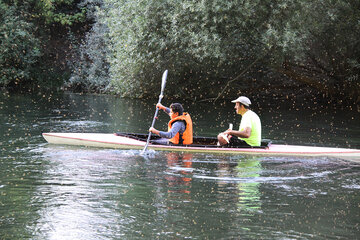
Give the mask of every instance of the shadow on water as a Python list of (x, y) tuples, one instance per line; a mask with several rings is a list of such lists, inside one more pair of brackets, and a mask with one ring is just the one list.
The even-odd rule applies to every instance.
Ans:
[[(236, 155), (160, 152), (148, 151), (146, 155), (140, 155), (140, 150), (118, 150), (47, 145), (40, 134), (49, 131), (84, 132), (113, 132), (117, 131), (146, 132), (152, 119), (155, 103), (106, 97), (65, 94), (51, 97), (33, 96), (17, 96), (0, 100), (1, 133), (0, 184), (0, 239), (11, 239), (182, 239), (186, 238), (205, 239), (326, 239), (333, 238), (356, 239), (359, 232), (358, 218), (359, 188), (359, 164), (325, 157), (255, 157)], [(358, 112), (337, 111), (333, 116), (328, 108), (321, 113), (307, 113), (307, 111), (273, 109), (263, 106), (254, 110), (262, 116), (265, 137), (290, 143), (296, 143), (337, 146), (359, 146)], [(206, 104), (197, 105), (188, 103), (187, 107), (195, 120), (197, 135), (214, 136), (231, 122), (236, 126), (240, 119), (233, 114), (232, 106), (210, 107)], [(160, 114), (156, 127), (165, 129), (168, 118)], [(316, 130), (307, 133), (307, 128)], [(279, 120), (280, 116), (286, 120)]]

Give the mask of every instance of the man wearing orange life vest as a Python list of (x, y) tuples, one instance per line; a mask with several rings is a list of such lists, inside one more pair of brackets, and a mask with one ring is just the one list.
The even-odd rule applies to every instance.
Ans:
[(168, 132), (159, 131), (152, 127), (149, 130), (149, 132), (156, 134), (163, 138), (169, 139), (172, 144), (181, 144), (188, 145), (193, 143), (193, 127), (191, 118), (189, 114), (183, 112), (183, 106), (179, 103), (174, 103), (170, 105), (170, 109), (166, 107), (159, 103), (155, 106), (158, 108), (165, 111), (171, 118), (168, 124)]

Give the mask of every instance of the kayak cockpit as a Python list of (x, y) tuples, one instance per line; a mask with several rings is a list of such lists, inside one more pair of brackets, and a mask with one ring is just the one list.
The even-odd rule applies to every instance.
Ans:
[[(242, 146), (236, 147), (222, 146), (218, 146), (217, 143), (218, 141), (216, 137), (207, 137), (195, 136), (197, 137), (193, 137), (193, 144), (189, 145), (176, 145), (179, 146), (200, 147), (207, 148), (225, 148), (223, 147), (230, 148), (257, 148), (264, 149), (268, 148), (271, 144), (271, 140), (264, 140), (261, 142), (261, 146)], [(137, 140), (142, 141), (147, 141), (148, 135), (149, 134), (130, 133), (116, 132), (115, 135)], [(156, 141), (161, 139), (162, 138), (156, 135), (151, 135), (150, 142), (151, 144), (156, 145), (166, 145), (158, 142)]]

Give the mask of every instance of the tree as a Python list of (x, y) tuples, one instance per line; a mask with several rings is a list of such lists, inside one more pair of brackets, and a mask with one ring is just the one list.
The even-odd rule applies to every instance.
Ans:
[(102, 6), (102, 0), (87, 0), (80, 3), (88, 8), (87, 14), (88, 18), (94, 22), (90, 31), (86, 35), (84, 40), (76, 50), (76, 55), (71, 63), (71, 67), (72, 73), (70, 79), (66, 83), (67, 87), (73, 91), (94, 92), (104, 92), (108, 91), (110, 78), (109, 77), (109, 66), (108, 57), (110, 56), (108, 31), (109, 31), (108, 27), (103, 22), (104, 17), (100, 9)]
[(277, 71), (284, 73), (290, 78), (304, 83), (317, 89), (321, 92), (329, 96), (335, 97), (350, 98), (356, 101), (360, 101), (360, 47), (359, 43), (360, 29), (360, 1), (344, 0), (304, 1), (294, 1), (282, 0), (280, 1), (274, 1), (271, 5), (271, 14), (267, 23), (267, 29), (263, 34), (264, 43), (268, 46), (270, 45), (274, 47), (271, 66)]
[[(340, 95), (344, 97), (359, 96), (359, 5), (360, 1), (342, 0), (308, 1), (276, 0), (200, 1), (153, 1), (105, 0), (105, 20), (109, 28), (110, 48), (114, 51), (109, 57), (111, 75), (113, 87), (124, 96), (145, 96), (154, 94), (161, 72), (165, 69), (169, 69), (171, 78), (170, 89), (175, 89), (170, 94), (194, 97), (216, 96), (223, 84), (232, 81), (233, 86), (240, 89), (247, 85), (255, 84), (256, 78), (265, 76), (256, 73), (260, 71), (270, 72), (280, 78), (285, 74), (288, 80), (298, 81), (330, 96)], [(263, 83), (271, 80), (262, 79)]]
[(153, 95), (162, 71), (166, 69), (170, 69), (170, 76), (172, 80), (169, 84), (170, 93), (176, 96), (185, 95), (192, 97), (198, 97), (217, 94), (217, 88), (223, 84), (223, 80), (235, 75), (258, 58), (259, 53), (265, 52), (259, 37), (259, 29), (263, 28), (262, 18), (252, 18), (252, 11), (248, 10), (242, 1), (222, 1), (218, 0), (210, 1), (126, 1), (106, 0), (107, 6), (106, 18), (110, 31), (110, 42), (114, 53), (110, 58), (112, 83), (116, 90), (126, 96), (144, 96)]
[(0, 47), (0, 68), (1, 74), (0, 81), (0, 85), (5, 86), (10, 86), (14, 87), (21, 84), (25, 81), (31, 79), (32, 69), (39, 58), (41, 53), (40, 52), (39, 42), (32, 32), (33, 26), (32, 24), (25, 21), (18, 12), (16, 8), (9, 6), (1, 1), (0, 2), (0, 38), (1, 42)]
[(28, 0), (24, 1), (12, 0), (1, 0), (1, 14), (0, 19), (1, 23), (0, 33), (2, 44), (0, 54), (2, 55), (0, 68), (2, 72), (2, 78), (0, 85), (13, 88), (27, 88), (40, 87), (49, 88), (63, 84), (64, 79), (69, 71), (65, 63), (72, 57), (72, 47), (82, 35), (81, 26), (77, 23), (84, 23), (85, 15), (85, 8), (78, 8), (79, 0)]

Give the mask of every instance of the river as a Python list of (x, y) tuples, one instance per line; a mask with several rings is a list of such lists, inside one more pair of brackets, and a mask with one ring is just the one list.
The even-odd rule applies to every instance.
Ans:
[[(156, 100), (145, 101), (116, 98), (112, 96), (66, 94), (10, 95), (4, 94), (0, 96), (0, 239), (204, 239), (358, 239), (360, 232), (360, 163), (324, 157), (277, 157), (192, 153), (156, 152), (151, 150), (145, 155), (140, 155), (138, 150), (122, 150), (50, 145), (41, 136), (41, 132), (146, 132), (152, 120)], [(281, 143), (323, 146), (360, 148), (360, 114), (354, 107), (302, 101), (263, 101), (254, 104), (254, 110), (261, 118), (263, 126), (263, 137)], [(195, 135), (214, 136), (232, 123), (238, 127), (239, 117), (235, 116), (232, 103), (220, 102), (214, 105), (207, 103), (183, 103), (193, 117)], [(168, 117), (161, 112), (155, 128), (166, 129)], [(165, 97), (162, 103), (171, 104)]]

